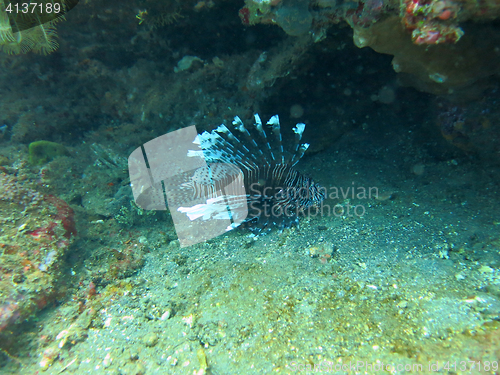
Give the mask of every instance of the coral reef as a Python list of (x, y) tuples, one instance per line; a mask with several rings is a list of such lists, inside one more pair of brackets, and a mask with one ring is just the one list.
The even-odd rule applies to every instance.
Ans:
[(412, 36), (413, 42), (418, 45), (425, 44), (457, 43), (465, 33), (458, 25), (469, 20), (484, 21), (495, 19), (500, 15), (500, 5), (492, 1), (481, 3), (471, 0), (369, 0), (340, 2), (325, 0), (263, 0), (245, 0), (245, 6), (238, 11), (242, 22), (247, 25), (254, 25), (258, 23), (275, 24), (281, 27), (288, 35), (297, 36), (311, 32), (318, 35), (322, 33), (321, 29), (335, 23), (346, 21), (352, 26), (367, 27), (389, 16), (397, 16), (404, 27)]
[(449, 22), (451, 20), (456, 19), (460, 9), (459, 5), (451, 1), (433, 0), (426, 0), (422, 1), (414, 0), (404, 0), (403, 5), (403, 21), (406, 29), (412, 32), (412, 40), (416, 45), (425, 44), (456, 43), (460, 40), (464, 33), (462, 29), (455, 24)]
[(60, 261), (73, 241), (76, 235), (76, 230), (73, 211), (66, 202), (54, 196), (42, 194), (31, 187), (25, 176), (15, 176), (0, 172), (0, 207), (2, 227), (2, 234), (0, 238), (0, 284), (2, 292), (0, 296), (0, 331), (11, 330), (13, 325), (26, 319), (52, 302), (61, 291), (59, 280), (62, 274)]
[(354, 42), (360, 48), (368, 46), (381, 53), (390, 54), (394, 56), (392, 63), (394, 70), (399, 73), (402, 82), (423, 91), (464, 100), (478, 95), (489, 85), (490, 77), (500, 73), (500, 52), (497, 47), (500, 40), (500, 34), (495, 29), (488, 25), (477, 25), (469, 32), (464, 35), (460, 42), (454, 45), (441, 44), (424, 47), (412, 43), (410, 36), (401, 27), (399, 17), (390, 17), (367, 28), (361, 27), (354, 27)]
[[(499, 54), (496, 48), (500, 35), (497, 29), (488, 25), (470, 25), (466, 28), (461, 25), (469, 21), (490, 21), (500, 17), (500, 5), (495, 2), (478, 3), (471, 0), (454, 1), (450, 0), (401, 0), (377, 0), (338, 2), (332, 1), (285, 0), (271, 1), (246, 0), (245, 5), (238, 13), (244, 25), (254, 25), (258, 23), (279, 25), (289, 36), (313, 35), (314, 40), (320, 40), (325, 37), (327, 28), (344, 20), (354, 29), (354, 42), (360, 48), (369, 46), (378, 52), (395, 55), (393, 65), (396, 72), (405, 73), (404, 82), (420, 90), (440, 95), (453, 94), (458, 97), (471, 91), (479, 91), (484, 88), (484, 79), (499, 72)], [(465, 35), (467, 39), (459, 43)]]

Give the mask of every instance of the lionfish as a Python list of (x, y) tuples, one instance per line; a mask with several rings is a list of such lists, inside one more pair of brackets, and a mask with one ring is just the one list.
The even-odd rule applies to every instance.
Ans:
[[(281, 135), (279, 118), (276, 114), (266, 123), (274, 136), (269, 137), (258, 114), (254, 114), (254, 128), (249, 131), (239, 117), (235, 117), (232, 124), (239, 133), (237, 137), (225, 124), (210, 132), (206, 131), (198, 135), (193, 143), (200, 149), (188, 151), (188, 156), (204, 158), (207, 165), (196, 170), (190, 179), (181, 186), (185, 200), (194, 201), (200, 198), (207, 202), (187, 207), (180, 206), (177, 211), (187, 214), (191, 220), (202, 219), (218, 219), (227, 218), (229, 202), (233, 224), (226, 230), (230, 230), (243, 223), (251, 230), (256, 232), (276, 226), (281, 229), (298, 224), (299, 216), (312, 208), (317, 209), (325, 198), (325, 189), (293, 168), (300, 160), (310, 145), (306, 143), (300, 144), (305, 127), (304, 123), (298, 123), (293, 130), (295, 134), (295, 143), (289, 152), (284, 149)], [(235, 207), (244, 207), (245, 217), (237, 217), (238, 211)]]

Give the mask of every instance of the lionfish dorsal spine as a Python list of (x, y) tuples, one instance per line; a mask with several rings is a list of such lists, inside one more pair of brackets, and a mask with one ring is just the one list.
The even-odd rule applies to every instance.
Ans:
[[(263, 138), (263, 142), (267, 149), (266, 151), (268, 155), (274, 161), (276, 160), (274, 155), (266, 133), (259, 115), (255, 113), (254, 117), (255, 121), (254, 125), (258, 132), (261, 137)], [(267, 165), (269, 165), (269, 162), (267, 162)]]
[(280, 128), (280, 124), (278, 115), (275, 115), (271, 117), (267, 123), (267, 125), (271, 127), (277, 143), (278, 160), (281, 159), (281, 164), (285, 164), (284, 154), (282, 142), (282, 137)]
[(300, 144), (301, 138), (302, 140), (302, 135), (305, 129), (305, 124), (303, 123), (297, 123), (295, 128), (293, 128), (293, 132), (295, 133), (295, 143), (294, 152), (291, 160), (290, 161), (291, 166), (292, 166), (296, 165), (303, 155), (309, 146), (310, 145), (306, 143), (304, 144)]
[(225, 125), (221, 125), (211, 133), (205, 132), (200, 137), (201, 141), (200, 146), (203, 151), (203, 156), (207, 163), (229, 163), (238, 164), (242, 158), (246, 158), (251, 157), (251, 153), (248, 152), (248, 150), (240, 141)]
[[(307, 143), (303, 143), (299, 148), (298, 152), (296, 153), (297, 159), (296, 161), (292, 163), (292, 167), (296, 165), (300, 160), (304, 154), (307, 149), (308, 149), (310, 145)], [(294, 157), (295, 159), (295, 154)]]
[(259, 161), (263, 163), (267, 163), (266, 157), (248, 130), (247, 130), (242, 121), (238, 116), (235, 116), (232, 123), (235, 128), (242, 133), (243, 133), (248, 142), (247, 142), (251, 150), (244, 145), (245, 155), (250, 155), (254, 160)]

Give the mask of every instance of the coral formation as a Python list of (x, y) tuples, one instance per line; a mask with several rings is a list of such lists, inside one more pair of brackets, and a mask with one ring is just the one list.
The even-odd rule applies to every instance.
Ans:
[(416, 0), (404, 0), (402, 7), (403, 9), (402, 16), (405, 27), (412, 32), (412, 40), (416, 45), (425, 44), (456, 43), (460, 40), (464, 33), (462, 29), (450, 21), (456, 19), (460, 9), (458, 4), (452, 1), (434, 0), (426, 0), (422, 1)]
[[(456, 90), (481, 90), (484, 78), (499, 73), (500, 57), (496, 48), (500, 35), (496, 29), (487, 25), (461, 26), (468, 21), (488, 21), (500, 17), (500, 5), (495, 2), (487, 2), (479, 4), (472, 0), (400, 0), (373, 0), (345, 2), (296, 0), (274, 1), (246, 0), (245, 5), (239, 12), (243, 24), (252, 25), (259, 23), (279, 25), (290, 37), (311, 34), (316, 41), (323, 39), (327, 29), (333, 24), (345, 21), (354, 29), (354, 41), (359, 48), (369, 46), (378, 52), (395, 55), (393, 65), (396, 72), (406, 74), (405, 83), (421, 90), (441, 95), (456, 94)], [(459, 43), (465, 35), (467, 39)]]
[(279, 25), (288, 35), (297, 36), (309, 32), (318, 33), (320, 29), (343, 20), (348, 22), (352, 26), (358, 26), (367, 27), (389, 16), (397, 16), (404, 27), (412, 35), (412, 39), (415, 44), (426, 44), (457, 43), (465, 32), (457, 25), (466, 21), (490, 20), (497, 18), (500, 14), (500, 6), (495, 2), (486, 2), (479, 4), (472, 0), (369, 0), (340, 2), (324, 0), (263, 0), (246, 0), (245, 6), (238, 11), (243, 24), (252, 25), (259, 23)]
[(0, 238), (0, 288), (2, 292), (0, 296), (0, 331), (11, 329), (14, 324), (21, 322), (48, 305), (61, 290), (58, 280), (61, 275), (61, 260), (76, 236), (76, 230), (73, 211), (66, 202), (54, 196), (41, 194), (31, 187), (25, 178), (12, 176), (3, 172), (0, 175), (0, 207), (2, 226), (2, 234)]
[(42, 140), (36, 141), (29, 144), (29, 162), (33, 165), (40, 165), (52, 160), (57, 157), (61, 156), (65, 156), (69, 155), (69, 154), (65, 146), (59, 143)]
[(401, 26), (398, 17), (390, 17), (367, 28), (354, 26), (354, 42), (360, 48), (368, 46), (381, 53), (390, 54), (394, 56), (392, 63), (394, 70), (401, 74), (402, 81), (423, 91), (459, 98), (466, 98), (479, 94), (487, 85), (490, 77), (500, 73), (500, 52), (497, 47), (500, 40), (500, 34), (488, 25), (478, 25), (472, 30), (463, 36), (460, 42), (454, 45), (441, 44), (424, 47), (415, 44)]

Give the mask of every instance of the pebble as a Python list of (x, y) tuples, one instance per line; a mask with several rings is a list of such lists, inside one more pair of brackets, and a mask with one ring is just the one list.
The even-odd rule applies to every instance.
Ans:
[(168, 320), (172, 315), (172, 310), (171, 308), (167, 308), (163, 314), (162, 315), (160, 319), (163, 320)]
[(135, 361), (139, 359), (139, 355), (137, 351), (135, 349), (131, 349), (130, 352), (130, 357), (129, 357), (131, 361)]
[(150, 334), (146, 334), (143, 339), (143, 342), (146, 347), (154, 347), (158, 342), (158, 337), (156, 333), (148, 333)]

